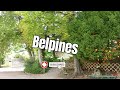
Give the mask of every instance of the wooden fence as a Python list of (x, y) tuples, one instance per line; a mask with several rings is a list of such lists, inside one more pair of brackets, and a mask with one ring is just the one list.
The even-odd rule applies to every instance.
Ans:
[(83, 62), (82, 67), (84, 70), (92, 71), (97, 67), (99, 66), (99, 68), (106, 72), (120, 72), (120, 64), (118, 63), (97, 63), (84, 61), (83, 60), (82, 64)]
[[(103, 63), (99, 64), (101, 63), (90, 62), (86, 61), (82, 61), (82, 69), (85, 70), (91, 71), (95, 70), (96, 67), (97, 69), (98, 65), (100, 69), (106, 72), (120, 72), (120, 63)], [(74, 69), (74, 62), (72, 61), (69, 62), (68, 60), (66, 63), (66, 68), (69, 69)]]

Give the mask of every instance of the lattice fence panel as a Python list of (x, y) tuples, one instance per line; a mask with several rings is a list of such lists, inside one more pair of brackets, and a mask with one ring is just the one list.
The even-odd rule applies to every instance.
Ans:
[(98, 66), (103, 70), (109, 72), (120, 72), (120, 64), (118, 63), (100, 63), (102, 64), (97, 63), (87, 62), (84, 61), (82, 65), (82, 68), (89, 71), (93, 70)]

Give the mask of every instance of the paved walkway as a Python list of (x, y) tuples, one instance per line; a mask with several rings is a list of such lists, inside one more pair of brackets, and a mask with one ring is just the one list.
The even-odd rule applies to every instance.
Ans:
[(58, 75), (60, 71), (58, 68), (50, 68), (52, 69), (47, 72), (48, 73), (42, 74), (27, 74), (23, 72), (22, 68), (20, 69), (12, 69), (14, 68), (10, 69), (11, 68), (2, 70), (2, 68), (0, 68), (0, 79), (62, 79), (62, 78), (58, 76)]
[(24, 67), (18, 68), (14, 68), (8, 67), (10, 68), (0, 68), (0, 73), (3, 72), (11, 72), (20, 71), (24, 71)]

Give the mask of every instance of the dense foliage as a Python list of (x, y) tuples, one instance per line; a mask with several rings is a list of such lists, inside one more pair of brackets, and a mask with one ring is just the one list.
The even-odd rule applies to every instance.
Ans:
[(107, 59), (105, 54), (107, 53), (111, 54), (112, 58), (118, 56), (120, 51), (118, 49), (116, 52), (112, 52), (111, 49), (115, 48), (115, 44), (111, 42), (118, 40), (120, 37), (120, 12), (106, 11), (93, 11), (91, 12), (87, 11), (83, 11), (78, 13), (77, 17), (73, 18), (68, 24), (69, 34), (71, 36), (70, 39), (71, 42), (76, 43), (79, 45), (77, 57), (78, 55), (79, 59), (92, 60), (96, 60), (109, 59), (107, 56)]

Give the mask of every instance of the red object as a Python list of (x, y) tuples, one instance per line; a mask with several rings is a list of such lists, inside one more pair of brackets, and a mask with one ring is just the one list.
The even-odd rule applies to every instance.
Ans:
[(118, 73), (114, 72), (116, 73), (111, 74), (114, 76), (118, 76)]
[(41, 64), (42, 69), (43, 68), (47, 68), (48, 66), (48, 62), (47, 61), (43, 61)]

